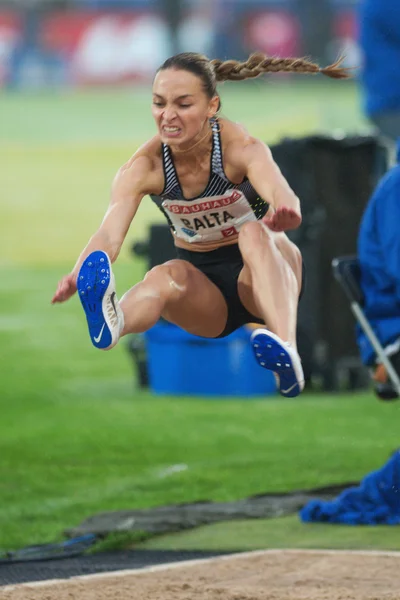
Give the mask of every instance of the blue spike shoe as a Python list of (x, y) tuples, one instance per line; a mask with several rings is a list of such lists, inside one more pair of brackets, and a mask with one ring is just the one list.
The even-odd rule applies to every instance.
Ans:
[(124, 325), (124, 317), (117, 298), (115, 288), (115, 282), (110, 260), (107, 254), (102, 251), (94, 251), (83, 262), (77, 278), (77, 288), (80, 300), (86, 316), (91, 341), (95, 347), (104, 350), (111, 349), (118, 341)]
[(297, 352), (289, 343), (282, 340), (276, 335), (266, 329), (258, 328), (253, 331), (250, 339), (253, 349), (255, 357), (260, 366), (274, 372), (276, 377), (279, 391), (282, 396), (289, 397), (295, 397), (299, 395), (304, 388), (304, 376), (300, 358)]

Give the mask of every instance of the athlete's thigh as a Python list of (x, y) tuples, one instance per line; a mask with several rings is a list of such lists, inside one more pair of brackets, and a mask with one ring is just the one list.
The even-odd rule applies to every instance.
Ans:
[(183, 260), (170, 261), (179, 270), (184, 270), (177, 279), (184, 282), (181, 294), (173, 295), (164, 308), (162, 315), (166, 320), (179, 326), (193, 334), (213, 338), (221, 334), (226, 325), (228, 314), (228, 308), (223, 295), (216, 285), (212, 282), (197, 268), (187, 261)]
[(239, 298), (241, 302), (247, 311), (259, 319), (263, 319), (262, 315), (256, 305), (252, 288), (252, 278), (250, 269), (245, 263), (239, 275), (237, 285)]
[[(300, 251), (294, 243), (289, 240), (285, 233), (279, 233), (271, 232), (270, 234), (282, 258), (286, 263), (288, 268), (292, 270), (297, 280), (299, 293), (302, 286), (302, 259)], [(238, 279), (238, 292), (240, 300), (246, 309), (253, 315), (259, 318), (263, 318), (256, 304), (252, 288), (252, 278), (251, 271), (248, 265), (244, 264)]]
[(274, 241), (282, 256), (290, 266), (297, 280), (299, 295), (302, 287), (303, 263), (302, 256), (299, 249), (287, 236), (284, 232), (276, 233), (272, 232)]

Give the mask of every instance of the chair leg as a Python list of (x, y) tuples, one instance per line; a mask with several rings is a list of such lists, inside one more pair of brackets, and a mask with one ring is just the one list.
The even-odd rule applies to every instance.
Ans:
[(400, 380), (399, 376), (385, 352), (383, 348), (365, 316), (359, 304), (355, 302), (351, 302), (351, 308), (359, 323), (367, 336), (373, 347), (379, 360), (384, 366), (395, 391), (400, 397)]
[[(394, 387), (392, 382), (389, 378), (385, 368), (383, 364), (379, 364), (375, 371), (374, 378), (374, 391), (378, 398), (384, 401), (393, 401), (399, 399), (399, 395)], [(390, 357), (390, 361), (394, 368), (397, 373), (400, 371), (400, 352), (398, 352)]]

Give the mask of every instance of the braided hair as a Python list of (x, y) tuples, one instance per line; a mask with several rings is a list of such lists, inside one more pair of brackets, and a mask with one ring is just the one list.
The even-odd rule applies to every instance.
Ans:
[(217, 83), (225, 81), (236, 81), (255, 78), (267, 73), (276, 73), (280, 72), (310, 74), (314, 75), (319, 74), (335, 79), (346, 79), (351, 77), (351, 69), (342, 66), (344, 57), (338, 59), (335, 63), (323, 68), (305, 58), (283, 58), (269, 57), (259, 52), (251, 54), (246, 61), (209, 59), (205, 55), (189, 52), (184, 52), (168, 58), (159, 68), (157, 72), (168, 69), (184, 70), (192, 73), (200, 78), (205, 92), (211, 98), (217, 95)]

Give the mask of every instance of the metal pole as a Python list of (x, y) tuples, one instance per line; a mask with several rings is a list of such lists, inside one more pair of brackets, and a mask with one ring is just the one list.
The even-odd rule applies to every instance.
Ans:
[(351, 302), (351, 308), (355, 316), (363, 329), (375, 351), (385, 368), (391, 381), (395, 388), (398, 395), (400, 396), (400, 379), (392, 364), (388, 358), (364, 314), (360, 306), (357, 302)]

